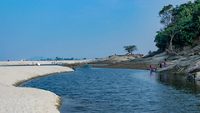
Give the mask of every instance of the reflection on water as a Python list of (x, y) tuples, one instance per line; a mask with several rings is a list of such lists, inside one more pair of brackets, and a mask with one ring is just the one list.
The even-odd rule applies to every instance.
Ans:
[(161, 82), (162, 84), (169, 85), (177, 89), (177, 90), (181, 90), (195, 94), (196, 94), (200, 93), (200, 85), (198, 81), (197, 82), (194, 80), (190, 80), (186, 78), (188, 77), (181, 75), (177, 75), (173, 74), (173, 75), (171, 74), (164, 73), (157, 75), (157, 80)]
[(38, 78), (27, 82), (21, 85), (23, 86), (39, 88), (51, 91), (62, 97), (61, 113), (144, 113), (142, 112), (151, 113), (193, 113), (200, 112), (200, 104), (199, 87), (193, 82), (186, 81), (185, 77), (181, 77), (177, 75), (158, 75), (154, 73), (150, 73), (149, 71), (138, 70), (122, 69), (109, 69), (87, 68), (78, 68), (75, 72), (67, 73), (62, 73), (50, 76)]

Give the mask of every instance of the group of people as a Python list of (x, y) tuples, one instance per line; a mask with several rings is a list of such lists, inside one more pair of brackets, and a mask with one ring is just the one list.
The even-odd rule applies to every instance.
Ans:
[[(159, 63), (159, 68), (162, 68), (167, 67), (166, 60), (166, 58), (163, 62)], [(149, 67), (150, 71), (157, 71), (157, 66), (150, 65)]]

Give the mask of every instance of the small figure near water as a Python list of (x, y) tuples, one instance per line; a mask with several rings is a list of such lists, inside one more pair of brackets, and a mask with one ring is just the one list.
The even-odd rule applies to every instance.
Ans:
[(159, 67), (162, 68), (163, 66), (162, 62), (161, 64), (160, 62)]
[(166, 60), (166, 59), (158, 65), (160, 66), (158, 67), (162, 68), (167, 67)]
[[(164, 61), (158, 64), (158, 67), (161, 68), (167, 67), (166, 58)], [(150, 64), (149, 69), (151, 72), (156, 72), (157, 71), (157, 67), (152, 65), (151, 66)]]
[(153, 72), (157, 71), (157, 67), (155, 67), (151, 65), (150, 64), (149, 68), (151, 72)]

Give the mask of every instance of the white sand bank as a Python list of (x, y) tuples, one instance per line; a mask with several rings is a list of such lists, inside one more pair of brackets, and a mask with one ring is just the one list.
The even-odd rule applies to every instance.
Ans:
[(57, 64), (67, 64), (82, 63), (87, 63), (93, 61), (91, 60), (62, 60), (60, 61), (8, 61), (10, 62), (6, 61), (0, 61), (0, 66), (15, 65), (33, 65), (38, 63), (42, 65), (46, 65)]
[(1, 66), (0, 69), (0, 113), (59, 113), (59, 111), (56, 106), (59, 104), (59, 97), (53, 93), (51, 92), (38, 89), (30, 88), (23, 88), (12, 86), (18, 82), (22, 81), (27, 80), (34, 77), (46, 75), (52, 73), (62, 72), (69, 71), (73, 71), (71, 68), (58, 66), (6, 66)]

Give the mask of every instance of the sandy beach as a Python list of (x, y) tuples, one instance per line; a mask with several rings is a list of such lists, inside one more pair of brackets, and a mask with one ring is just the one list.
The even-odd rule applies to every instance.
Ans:
[(70, 64), (81, 63), (85, 63), (93, 61), (91, 60), (61, 60), (59, 61), (8, 61), (10, 62), (6, 61), (0, 61), (0, 66), (11, 66), (15, 65), (19, 66), (23, 66), (30, 65), (28, 66), (32, 65), (36, 65), (38, 63), (42, 65), (50, 65), (54, 64), (52, 65), (56, 64), (60, 65), (65, 64)]
[(65, 72), (69, 71), (73, 71), (71, 68), (58, 66), (0, 66), (0, 113), (59, 113), (59, 109), (58, 111), (57, 107), (59, 104), (59, 97), (55, 94), (49, 91), (42, 90), (40, 89), (28, 88), (16, 87), (15, 84), (22, 81), (28, 80), (35, 77), (42, 76), (53, 73)]

